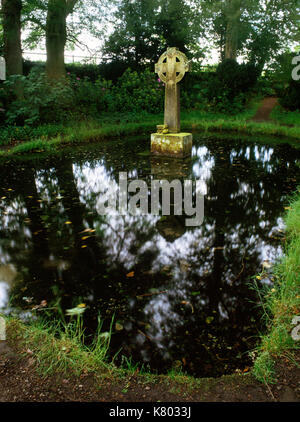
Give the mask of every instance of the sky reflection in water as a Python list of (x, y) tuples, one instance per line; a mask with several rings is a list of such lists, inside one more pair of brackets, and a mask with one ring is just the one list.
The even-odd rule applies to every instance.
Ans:
[[(84, 316), (88, 334), (95, 329), (99, 311), (104, 321), (103, 329), (107, 329), (113, 315), (123, 330), (114, 330), (111, 346), (112, 355), (122, 347), (119, 357), (124, 355), (163, 373), (174, 366), (194, 375), (215, 376), (245, 367), (251, 363), (246, 352), (254, 346), (261, 326), (259, 309), (253, 303), (257, 298), (249, 286), (253, 281), (252, 277), (262, 270), (263, 262), (271, 263), (280, 257), (283, 224), (282, 217), (288, 194), (295, 190), (300, 171), (296, 164), (300, 152), (287, 145), (266, 145), (208, 138), (204, 141), (195, 135), (192, 160), (175, 164), (171, 161), (154, 159), (142, 154), (149, 144), (138, 139), (108, 143), (65, 153), (60, 157), (11, 162), (0, 167), (0, 308), (7, 312), (14, 308), (25, 312), (46, 299), (48, 304), (65, 310), (84, 302), (88, 307)], [(193, 228), (184, 227), (185, 216), (162, 217), (151, 215), (142, 216), (120, 215), (98, 216), (96, 209), (97, 200), (112, 181), (117, 184), (120, 171), (127, 171), (129, 180), (144, 179), (150, 187), (151, 178), (198, 178), (206, 182), (205, 217), (202, 226)], [(126, 277), (133, 271), (134, 277)]]

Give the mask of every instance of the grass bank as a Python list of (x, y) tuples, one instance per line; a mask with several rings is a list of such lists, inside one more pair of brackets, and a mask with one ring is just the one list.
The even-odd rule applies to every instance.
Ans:
[(273, 110), (270, 117), (276, 123), (282, 125), (292, 126), (300, 128), (300, 112), (298, 111), (290, 112), (292, 111), (287, 111), (280, 106), (278, 104)]
[[(70, 123), (66, 126), (58, 125), (46, 125), (35, 129), (27, 128), (8, 128), (2, 131), (0, 138), (0, 156), (7, 156), (29, 152), (52, 152), (68, 145), (81, 144), (104, 140), (108, 140), (118, 136), (150, 134), (156, 130), (156, 125), (163, 122), (163, 115), (140, 114), (136, 115), (104, 115), (97, 120), (92, 120)], [(258, 102), (253, 102), (249, 108), (238, 114), (231, 116), (220, 113), (213, 113), (201, 111), (182, 112), (181, 130), (186, 131), (196, 131), (205, 133), (214, 132), (229, 132), (235, 134), (282, 137), (295, 142), (300, 139), (300, 126), (291, 127), (273, 123), (258, 123), (251, 121), (257, 110)]]
[(38, 369), (41, 375), (45, 375), (55, 373), (61, 373), (66, 375), (69, 371), (76, 375), (96, 371), (106, 371), (113, 367), (107, 361), (107, 353), (109, 346), (111, 333), (102, 333), (100, 323), (93, 339), (89, 347), (86, 346), (84, 341), (85, 335), (82, 326), (82, 318), (78, 318), (75, 322), (63, 323), (60, 321), (45, 322), (39, 318), (32, 320), (28, 325), (13, 317), (8, 317), (6, 320), (9, 341), (19, 346), (21, 350), (34, 356), (38, 363)]
[[(17, 360), (25, 361), (25, 376), (28, 382), (28, 368), (40, 376), (40, 381), (34, 381), (43, 383), (50, 380), (51, 390), (55, 389), (60, 390), (62, 381), (67, 382), (72, 391), (75, 384), (83, 384), (86, 377), (91, 381), (85, 388), (88, 393), (96, 390), (98, 395), (97, 401), (135, 401), (137, 394), (142, 401), (213, 401), (217, 400), (219, 394), (221, 401), (224, 394), (229, 401), (246, 397), (249, 386), (259, 387), (258, 383), (250, 373), (237, 373), (216, 378), (201, 378), (197, 379), (183, 374), (178, 369), (172, 370), (166, 375), (156, 375), (138, 368), (129, 361), (125, 360), (122, 367), (115, 366), (113, 362), (108, 361), (106, 354), (109, 343), (107, 336), (101, 337), (88, 348), (83, 345), (81, 331), (77, 324), (70, 326), (46, 325), (39, 322), (31, 322), (26, 324), (15, 318), (5, 316), (7, 324), (7, 341)], [(262, 390), (258, 397), (262, 399)], [(111, 392), (117, 392), (116, 396)]]
[[(262, 336), (260, 345), (257, 350), (258, 354), (254, 365), (253, 372), (256, 377), (261, 381), (265, 383), (274, 383), (276, 379), (275, 365), (277, 361), (283, 358), (296, 363), (296, 355), (300, 348), (300, 340), (294, 340), (292, 330), (300, 335), (300, 186), (298, 192), (291, 201), (285, 220), (286, 226), (285, 254), (281, 261), (274, 268), (273, 272), (274, 286), (263, 291), (259, 291), (266, 321), (268, 332)], [(261, 274), (256, 277), (262, 279), (269, 275)], [(298, 316), (298, 322), (293, 323), (293, 319)]]

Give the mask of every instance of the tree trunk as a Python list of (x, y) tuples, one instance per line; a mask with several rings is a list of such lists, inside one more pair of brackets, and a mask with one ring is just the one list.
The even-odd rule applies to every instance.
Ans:
[(232, 59), (236, 60), (237, 56), (237, 34), (235, 22), (229, 21), (227, 25), (226, 35), (225, 52), (225, 59)]
[(23, 73), (22, 53), (21, 46), (21, 20), (22, 0), (2, 0), (2, 19), (3, 23), (4, 45), (4, 54), (6, 62), (6, 66), (7, 76), (14, 75), (22, 75)]
[(220, 49), (220, 58), (221, 62), (224, 61), (225, 57), (225, 35), (223, 31), (222, 32), (220, 36), (220, 41), (219, 45)]
[(238, 45), (239, 33), (240, 20), (242, 12), (241, 7), (242, 9), (242, 4), (241, 0), (229, 0), (227, 5), (227, 9), (225, 14), (227, 19), (226, 33), (225, 48), (225, 59), (232, 59), (236, 60), (237, 56)]
[(65, 77), (65, 72), (64, 53), (67, 35), (66, 27), (67, 9), (67, 4), (65, 0), (49, 0), (46, 27), (46, 47), (47, 53), (46, 72), (49, 79), (59, 79)]

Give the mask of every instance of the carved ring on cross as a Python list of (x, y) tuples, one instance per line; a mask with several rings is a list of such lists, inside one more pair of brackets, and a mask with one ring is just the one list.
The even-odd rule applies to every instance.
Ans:
[(166, 52), (161, 55), (158, 62), (155, 66), (155, 72), (158, 73), (159, 78), (165, 83), (171, 82), (176, 83), (180, 82), (184, 76), (186, 72), (191, 70), (190, 64), (185, 54), (179, 51), (177, 48), (173, 47), (174, 48), (168, 48)]

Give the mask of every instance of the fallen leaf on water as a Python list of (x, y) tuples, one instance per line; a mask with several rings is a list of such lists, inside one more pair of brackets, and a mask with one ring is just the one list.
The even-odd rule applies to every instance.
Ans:
[(190, 302), (186, 301), (181, 301), (181, 304), (188, 305), (191, 307), (192, 311), (193, 314), (194, 312), (194, 308), (192, 304)]
[(208, 316), (206, 319), (206, 323), (209, 324), (213, 321), (214, 317), (212, 316)]
[(96, 231), (97, 230), (93, 229), (88, 228), (80, 232), (80, 234), (87, 233), (92, 233)]
[(70, 221), (66, 221), (64, 224), (68, 225), (73, 223)]
[(82, 314), (85, 310), (87, 308), (81, 308), (77, 307), (75, 308), (74, 308), (66, 310), (66, 315), (72, 316), (73, 315), (78, 315)]
[(134, 277), (134, 271), (131, 271), (133, 272), (128, 272), (130, 273), (126, 274), (126, 277), (131, 278), (129, 277)]
[(115, 324), (115, 329), (118, 331), (124, 330), (122, 329), (124, 328), (122, 324), (118, 323)]

